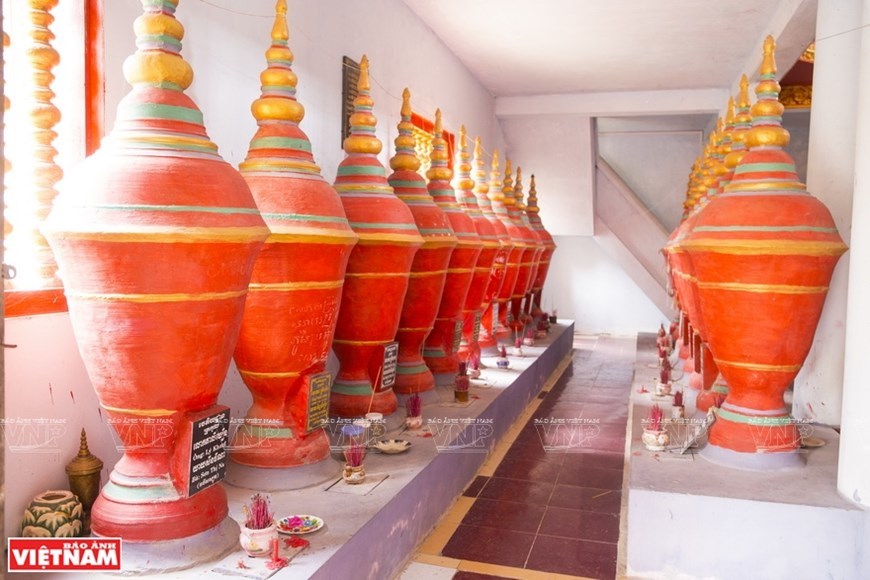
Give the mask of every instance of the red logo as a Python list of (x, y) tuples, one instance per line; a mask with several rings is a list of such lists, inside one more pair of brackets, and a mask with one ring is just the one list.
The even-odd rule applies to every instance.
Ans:
[(9, 571), (119, 571), (121, 559), (121, 538), (8, 538), (7, 564)]

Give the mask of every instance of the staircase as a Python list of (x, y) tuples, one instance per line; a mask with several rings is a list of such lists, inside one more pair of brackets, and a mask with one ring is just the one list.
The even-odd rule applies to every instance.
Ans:
[(661, 252), (669, 234), (659, 221), (605, 160), (598, 155), (596, 163), (595, 206), (595, 240), (606, 253), (617, 262), (666, 317), (673, 319), (676, 314), (667, 291), (668, 283), (664, 260)]

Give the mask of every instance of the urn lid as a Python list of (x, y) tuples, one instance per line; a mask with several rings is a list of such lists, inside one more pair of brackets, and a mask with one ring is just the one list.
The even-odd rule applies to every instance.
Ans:
[(401, 111), (401, 119), (398, 125), (398, 135), (395, 140), (396, 153), (389, 162), (394, 171), (388, 179), (397, 197), (410, 207), (421, 236), (424, 238), (426, 247), (449, 245), (455, 247), (457, 239), (445, 213), (435, 202), (424, 179), (418, 171), (421, 165), (415, 149), (416, 142), (413, 135), (412, 112), (409, 89), (405, 88), (403, 92), (403, 101)]
[(298, 240), (302, 236), (334, 238), (352, 244), (358, 238), (349, 225), (337, 193), (323, 178), (313, 158), (311, 141), (299, 126), (304, 116), (304, 108), (296, 97), (297, 76), (292, 69), (294, 56), (288, 44), (287, 5), (286, 0), (277, 0), (276, 14), (271, 31), (271, 43), (265, 54), (268, 67), (260, 74), (261, 94), (252, 104), (251, 109), (259, 127), (251, 141), (246, 159), (240, 165), (240, 170), (248, 183), (266, 222), (271, 229), (273, 241)]
[[(427, 188), (435, 202), (447, 217), (460, 245), (481, 247), (481, 242), (471, 217), (465, 212), (457, 201), (456, 192), (451, 182), (453, 171), (448, 165), (449, 155), (447, 151), (447, 143), (443, 136), (442, 112), (438, 108), (435, 115), (435, 121), (433, 147), (430, 155), (431, 167), (427, 173), (429, 181)], [(472, 182), (466, 169), (466, 185)], [(461, 139), (464, 138), (464, 127), (460, 132)], [(467, 162), (468, 155), (466, 150), (466, 168), (470, 168)]]
[(364, 55), (360, 62), (360, 72), (358, 84), (358, 94), (354, 101), (354, 111), (350, 118), (350, 134), (344, 141), (345, 158), (338, 167), (335, 188), (340, 197), (350, 224), (360, 237), (359, 244), (382, 244), (420, 246), (424, 241), (407, 206), (398, 199), (387, 180), (386, 171), (376, 155), (382, 151), (382, 144), (376, 135), (376, 118), (372, 112), (374, 102), (371, 96), (371, 86), (368, 57)]

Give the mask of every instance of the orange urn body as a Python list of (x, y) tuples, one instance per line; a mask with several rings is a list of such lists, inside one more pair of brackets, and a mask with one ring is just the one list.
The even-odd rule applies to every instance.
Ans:
[[(447, 165), (448, 156), (446, 145), (441, 133), (440, 113), (436, 113), (435, 138), (433, 142), (432, 166), (428, 174), (429, 180), (428, 189), (436, 203), (444, 212), (457, 239), (457, 244), (448, 263), (444, 291), (432, 331), (426, 341), (424, 349), (424, 358), (438, 385), (453, 385), (459, 370), (460, 361), (458, 356), (464, 322), (463, 311), (483, 246), (472, 219), (461, 207), (456, 199), (456, 193), (450, 182), (454, 172)], [(461, 148), (466, 139), (464, 126), (460, 132)], [(470, 188), (473, 184), (466, 168), (466, 186)], [(466, 152), (466, 167), (470, 169)]]
[(311, 400), (309, 396), (323, 381), (312, 377), (324, 372), (336, 324), (348, 258), (358, 237), (349, 226), (338, 194), (322, 177), (314, 161), (309, 139), (299, 126), (305, 111), (295, 98), (296, 77), (291, 68), (294, 56), (287, 45), (288, 35), (285, 14), (279, 14), (272, 32), (272, 44), (266, 53), (268, 62), (261, 97), (251, 106), (259, 125), (246, 158), (240, 167), (271, 233), (256, 261), (235, 354), (236, 365), (254, 400), (242, 426), (236, 430), (232, 446), (232, 460), (243, 465), (265, 468), (295, 467), (327, 459), (330, 451), (328, 438), (320, 426), (329, 407), (318, 391)]
[[(480, 141), (476, 139), (475, 144), (474, 161), (477, 176), (483, 178), (478, 180), (471, 179), (471, 167), (468, 163), (467, 144), (460, 143), (458, 167), (458, 179), (456, 193), (457, 199), (465, 213), (469, 216), (482, 243), (482, 249), (477, 260), (462, 313), (463, 325), (459, 353), (460, 358), (467, 361), (471, 356), (480, 356), (481, 347), (478, 341), (481, 333), (481, 320), (485, 309), (489, 308), (495, 294), (498, 290), (503, 279), (507, 253), (502, 246), (494, 226), (481, 210), (475, 193), (480, 187), (489, 189), (485, 179)], [(486, 191), (482, 191), (482, 197), (485, 198)]]
[[(502, 202), (500, 203), (502, 184), (497, 151), (493, 152), (491, 179), (486, 193), (479, 193), (480, 187), (476, 191), (479, 205), (484, 215), (490, 222), (495, 230), (501, 245), (501, 252), (497, 254), (493, 267), (494, 271), (490, 282), (495, 286), (490, 303), (483, 314), (479, 342), (483, 352), (493, 355), (497, 353), (498, 339), (508, 337), (510, 332), (505, 323), (508, 303), (515, 287), (519, 271), (519, 266), (523, 249), (516, 235), (511, 235), (506, 222), (506, 211)], [(504, 270), (500, 277), (495, 270)]]
[(798, 182), (793, 160), (782, 148), (788, 143), (788, 133), (781, 126), (782, 105), (777, 100), (779, 86), (775, 79), (773, 38), (767, 38), (760, 82), (756, 90), (759, 99), (752, 108), (753, 126), (745, 138), (749, 151), (743, 155), (723, 193), (712, 199), (697, 218), (684, 244), (697, 279), (699, 305), (712, 354), (730, 389), (710, 433), (705, 455), (712, 460), (741, 462), (749, 459), (758, 468), (775, 468), (794, 463), (801, 438), (782, 397), (803, 363), (812, 343), (834, 267), (846, 249), (829, 211)]
[(386, 170), (376, 157), (382, 146), (374, 133), (376, 120), (371, 112), (373, 104), (369, 94), (368, 60), (364, 57), (361, 63), (359, 91), (351, 118), (351, 135), (345, 141), (346, 157), (339, 166), (335, 186), (350, 224), (360, 237), (349, 258), (333, 346), (340, 363), (340, 368), (332, 388), (330, 406), (332, 414), (342, 417), (360, 417), (369, 412), (392, 414), (397, 409), (397, 399), (391, 385), (384, 386), (384, 350), (396, 337), (413, 260), (423, 241), (409, 207), (395, 195), (386, 178)]
[(388, 179), (398, 198), (406, 203), (424, 240), (423, 245), (414, 256), (396, 338), (399, 344), (395, 384), (394, 388), (397, 393), (408, 395), (428, 391), (435, 387), (435, 379), (423, 358), (423, 345), (433, 329), (446, 283), (449, 263), (457, 241), (445, 212), (437, 205), (427, 189), (426, 182), (418, 172), (420, 162), (415, 153), (409, 91), (405, 89), (399, 135), (396, 139), (396, 154), (391, 161), (394, 172)]
[(192, 80), (192, 70), (179, 54), (183, 29), (173, 16), (177, 1), (142, 2), (146, 13), (137, 19), (137, 33), (156, 19), (172, 23), (165, 39), (139, 35), (138, 51), (124, 63), (125, 75), (134, 88), (120, 103), (115, 126), (100, 150), (68, 174), (44, 230), (59, 263), (77, 343), (104, 415), (118, 435), (124, 451), (92, 508), (92, 530), (99, 536), (118, 536), (129, 542), (154, 542), (189, 537), (216, 527), (227, 517), (226, 493), (219, 484), (191, 490), (191, 422), (222, 412), (216, 405), (238, 335), (249, 281), (257, 254), (269, 232), (241, 175), (220, 157), (203, 126), (202, 113), (184, 91)]
[(545, 228), (540, 217), (535, 179), (534, 173), (531, 177), (530, 188), (526, 211), (531, 228), (538, 236), (543, 247), (537, 269), (532, 284), (532, 303), (530, 309), (531, 317), (538, 318), (543, 314), (541, 302), (543, 290), (549, 270), (552, 257), (557, 247), (552, 236)]

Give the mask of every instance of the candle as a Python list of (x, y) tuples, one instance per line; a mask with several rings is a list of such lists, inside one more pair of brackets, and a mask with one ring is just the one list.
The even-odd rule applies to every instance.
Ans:
[(277, 561), (280, 559), (279, 550), (279, 541), (276, 537), (271, 540), (272, 544), (272, 561)]

